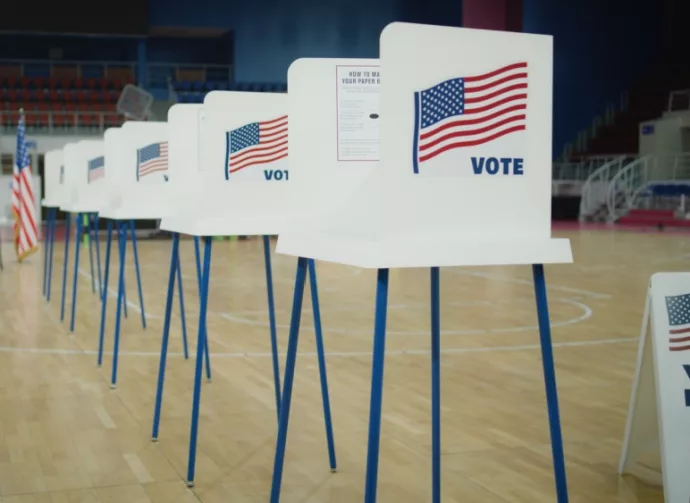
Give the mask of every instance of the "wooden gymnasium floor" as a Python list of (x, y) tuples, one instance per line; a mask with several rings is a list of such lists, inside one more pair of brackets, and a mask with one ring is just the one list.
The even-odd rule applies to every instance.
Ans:
[[(124, 322), (119, 387), (109, 390), (110, 354), (102, 369), (95, 366), (99, 316), (98, 301), (91, 291), (86, 255), (82, 254), (76, 329), (73, 336), (59, 319), (62, 243), (56, 246), (52, 302), (47, 306), (40, 293), (41, 256), (24, 265), (9, 264), (10, 248), (5, 248), (6, 269), (0, 276), (0, 502), (4, 503), (109, 503), (268, 502), (276, 430), (261, 240), (214, 243), (209, 324), (214, 382), (203, 385), (196, 488), (185, 488), (193, 364), (181, 358), (180, 323), (175, 313), (159, 444), (152, 444), (150, 436), (170, 248), (169, 241), (139, 242), (149, 328), (141, 329), (132, 264), (127, 267), (129, 319)], [(444, 503), (554, 503), (555, 497), (530, 267), (442, 269), (442, 482)], [(592, 503), (663, 502), (660, 487), (616, 474), (632, 379), (646, 285), (652, 272), (687, 269), (690, 247), (687, 235), (598, 230), (556, 232), (572, 240), (576, 264), (547, 267), (551, 312), (571, 502)], [(339, 471), (329, 473), (310, 310), (305, 308), (282, 498), (283, 503), (351, 502), (362, 501), (369, 401), (375, 272), (319, 262), (318, 270)], [(430, 500), (430, 414), (428, 270), (397, 270), (391, 273), (390, 304), (379, 493), (381, 503), (417, 503)], [(285, 350), (296, 259), (273, 255), (280, 348)], [(191, 347), (195, 340), (198, 309), (192, 241), (184, 241), (181, 247)], [(108, 351), (112, 349), (114, 301), (111, 296), (106, 338)]]

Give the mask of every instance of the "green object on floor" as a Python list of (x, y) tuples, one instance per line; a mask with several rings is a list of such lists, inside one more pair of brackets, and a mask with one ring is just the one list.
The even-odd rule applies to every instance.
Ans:
[(83, 243), (84, 247), (88, 247), (89, 245), (90, 234), (89, 231), (89, 216), (87, 215), (83, 215), (83, 229), (84, 227), (83, 236)]

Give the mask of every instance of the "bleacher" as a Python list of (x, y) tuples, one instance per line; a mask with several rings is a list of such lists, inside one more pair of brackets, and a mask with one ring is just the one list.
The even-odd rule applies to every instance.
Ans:
[(86, 130), (101, 131), (106, 127), (120, 125), (125, 118), (116, 113), (116, 105), (120, 92), (126, 84), (134, 82), (134, 69), (132, 65), (109, 66), (101, 64), (81, 64), (38, 62), (28, 62), (0, 63), (0, 128), (15, 128), (19, 117), (19, 110), (23, 109), (25, 113), (27, 128), (31, 130), (60, 133), (69, 130)]
[[(19, 118), (19, 110), (24, 109), (27, 127), (31, 131), (60, 134), (70, 132), (97, 133), (108, 127), (120, 125), (126, 118), (116, 112), (116, 103), (124, 86), (135, 82), (136, 63), (23, 61), (0, 61), (0, 131), (15, 128)], [(201, 103), (208, 92), (218, 90), (283, 93), (288, 90), (285, 83), (249, 83), (233, 82), (231, 67), (226, 65), (182, 65), (162, 63), (152, 63), (148, 65), (148, 81), (144, 85), (161, 99), (184, 103)]]

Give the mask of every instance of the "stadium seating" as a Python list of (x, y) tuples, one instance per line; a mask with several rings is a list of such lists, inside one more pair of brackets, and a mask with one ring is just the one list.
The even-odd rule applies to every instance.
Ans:
[(27, 62), (22, 65), (0, 65), (0, 127), (15, 127), (18, 121), (20, 108), (25, 111), (26, 123), (28, 129), (64, 129), (79, 128), (88, 130), (120, 125), (124, 119), (116, 113), (116, 104), (122, 88), (133, 81), (131, 68), (116, 68), (103, 70), (104, 66), (100, 65), (100, 74), (88, 65), (62, 65), (44, 66)]

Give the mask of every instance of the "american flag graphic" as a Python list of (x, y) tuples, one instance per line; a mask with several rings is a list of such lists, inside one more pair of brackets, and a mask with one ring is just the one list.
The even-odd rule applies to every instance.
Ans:
[(104, 178), (105, 171), (104, 168), (104, 155), (99, 157), (95, 158), (88, 161), (88, 175), (87, 179), (88, 183)]
[(269, 163), (285, 158), (288, 154), (288, 133), (287, 129), (288, 119), (286, 115), (267, 121), (251, 123), (227, 132), (226, 137), (227, 146), (226, 151), (226, 179), (233, 173), (252, 166)]
[(665, 296), (668, 317), (668, 321), (670, 326), (669, 333), (669, 347), (670, 351), (690, 351), (690, 294), (685, 294), (674, 296)]
[(415, 110), (413, 161), (414, 172), (419, 173), (419, 164), (428, 161), (445, 152), (454, 149), (478, 146), (512, 133), (526, 129), (527, 88), (528, 77), (526, 61), (505, 66), (477, 76), (453, 78), (442, 82), (425, 90), (414, 92)]
[(14, 219), (14, 243), (17, 257), (20, 262), (38, 249), (37, 215), (33, 187), (30, 159), (27, 147), (25, 135), (26, 131), (24, 114), (22, 112), (17, 129), (17, 145), (15, 165), (13, 169), (12, 192), (12, 208)]
[(155, 173), (168, 170), (168, 142), (159, 142), (147, 146), (137, 150), (137, 181), (142, 177)]

